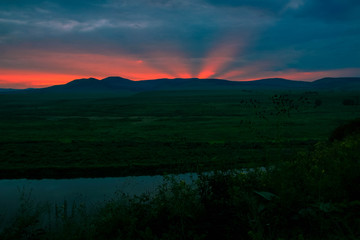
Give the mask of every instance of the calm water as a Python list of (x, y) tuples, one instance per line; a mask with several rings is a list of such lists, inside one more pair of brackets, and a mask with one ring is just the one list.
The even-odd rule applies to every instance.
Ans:
[[(110, 178), (90, 178), (68, 179), (53, 179), (31, 180), (24, 179), (8, 180), (0, 180), (0, 216), (0, 226), (15, 214), (20, 204), (21, 193), (28, 197), (36, 203), (43, 203), (62, 204), (65, 200), (70, 203), (75, 201), (78, 202), (83, 202), (90, 207), (100, 202), (112, 198), (116, 192), (123, 192), (131, 195), (149, 192), (154, 192), (159, 185), (163, 182), (163, 176), (137, 176)], [(196, 174), (189, 173), (174, 176), (177, 179), (189, 182), (196, 177)]]

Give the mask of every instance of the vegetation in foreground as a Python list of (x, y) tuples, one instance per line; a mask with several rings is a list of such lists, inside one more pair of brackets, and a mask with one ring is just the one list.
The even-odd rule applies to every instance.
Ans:
[(341, 135), (339, 129), (332, 135), (332, 142), (317, 143), (313, 151), (300, 153), (294, 158), (286, 159), (267, 169), (256, 169), (246, 173), (235, 171), (218, 172), (202, 175), (191, 184), (169, 178), (155, 193), (132, 197), (120, 195), (103, 203), (94, 211), (88, 211), (80, 204), (69, 209), (65, 205), (57, 208), (53, 216), (49, 216), (51, 211), (42, 210), (26, 202), (20, 207), (18, 216), (14, 220), (0, 235), (0, 239), (6, 240), (21, 239), (104, 239), (108, 240), (117, 239), (250, 239), (254, 240), (267, 239), (297, 239), (360, 239), (360, 134)]

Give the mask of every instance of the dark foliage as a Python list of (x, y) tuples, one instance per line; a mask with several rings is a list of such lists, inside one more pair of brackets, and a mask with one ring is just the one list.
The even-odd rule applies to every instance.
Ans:
[(348, 106), (352, 106), (357, 105), (356, 101), (353, 99), (344, 99), (342, 102), (343, 105)]
[(339, 140), (343, 140), (345, 137), (353, 135), (358, 134), (360, 133), (360, 118), (358, 118), (338, 127), (334, 130), (329, 138), (329, 141), (334, 142), (332, 141)]
[(32, 210), (28, 203), (23, 205), (20, 213), (11, 226), (0, 233), (0, 239), (104, 239), (108, 240), (117, 239), (250, 239), (254, 240), (267, 239), (271, 240), (286, 239), (360, 239), (360, 233), (360, 158), (360, 139), (358, 134), (332, 143), (318, 143), (311, 153), (300, 153), (297, 157), (287, 160), (269, 168), (253, 169), (245, 171), (236, 170), (209, 174), (200, 174), (197, 180), (191, 183), (187, 183), (168, 177), (155, 193), (132, 197), (121, 195), (106, 202), (93, 214), (75, 214), (82, 211), (72, 210), (72, 215), (66, 214), (66, 205), (62, 208), (64, 213), (57, 214), (60, 218), (56, 227), (51, 228), (40, 221), (42, 215), (41, 211)]

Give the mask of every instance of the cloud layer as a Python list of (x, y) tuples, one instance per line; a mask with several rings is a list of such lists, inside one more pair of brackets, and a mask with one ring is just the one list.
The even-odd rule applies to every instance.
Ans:
[(118, 75), (136, 80), (165, 77), (212, 77), (239, 80), (253, 79), (265, 77), (284, 77), (302, 80), (310, 80), (327, 76), (360, 76), (360, 2), (356, 0), (220, 0), (81, 0), (77, 1), (67, 0), (46, 1), (24, 0), (10, 1), (0, 1), (0, 87), (16, 87), (43, 86), (63, 83), (80, 76), (105, 77), (111, 75)]

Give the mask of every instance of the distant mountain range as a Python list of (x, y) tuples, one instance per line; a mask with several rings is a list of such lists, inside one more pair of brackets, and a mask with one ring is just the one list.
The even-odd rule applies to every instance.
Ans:
[(237, 89), (258, 90), (292, 90), (312, 90), (316, 91), (321, 90), (360, 90), (360, 78), (355, 77), (341, 78), (324, 78), (312, 82), (296, 81), (279, 78), (272, 78), (250, 81), (233, 81), (218, 79), (208, 79), (188, 78), (184, 79), (180, 78), (172, 79), (162, 79), (135, 81), (119, 77), (109, 77), (101, 80), (93, 78), (80, 79), (74, 80), (66, 84), (53, 86), (44, 88), (19, 90), (11, 89), (0, 89), (0, 93), (9, 92), (13, 93), (21, 91), (22, 93), (27, 92), (54, 93), (82, 93), (127, 92), (162, 91), (163, 90), (231, 90)]

